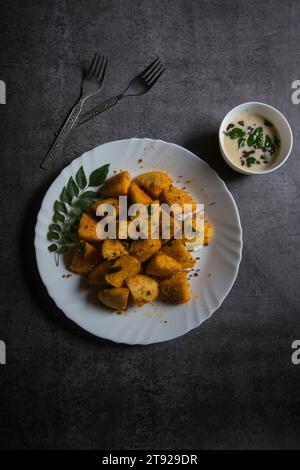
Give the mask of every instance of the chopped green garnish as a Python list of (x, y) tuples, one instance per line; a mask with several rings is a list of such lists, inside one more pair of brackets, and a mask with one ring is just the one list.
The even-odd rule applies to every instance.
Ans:
[(146, 293), (147, 296), (151, 295), (151, 292), (148, 290)]
[(82, 254), (84, 254), (85, 250), (85, 243), (83, 242), (81, 242), (78, 247), (78, 251)]
[(268, 134), (267, 136), (266, 134), (265, 140), (264, 147), (269, 151), (272, 153), (275, 151), (275, 145), (273, 141)]
[(245, 141), (245, 137), (241, 138), (239, 138), (238, 141), (238, 148), (244, 147)]
[(52, 244), (49, 246), (48, 247), (49, 252), (55, 252), (57, 249), (58, 248), (56, 244)]
[(245, 136), (245, 132), (243, 129), (235, 127), (235, 128), (229, 130), (229, 131), (223, 133), (227, 136), (231, 138), (229, 139), (243, 139)]
[(253, 157), (248, 157), (246, 160), (247, 166), (251, 166), (252, 164), (256, 163), (256, 159)]
[(263, 128), (261, 127), (257, 127), (249, 136), (247, 140), (247, 145), (250, 147), (254, 146), (256, 148), (261, 148), (263, 145)]

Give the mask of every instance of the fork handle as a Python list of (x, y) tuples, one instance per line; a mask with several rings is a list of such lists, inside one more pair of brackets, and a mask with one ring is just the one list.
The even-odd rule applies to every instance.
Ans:
[(73, 108), (58, 135), (52, 145), (41, 165), (41, 168), (46, 170), (57, 155), (62, 146), (67, 138), (77, 119), (81, 112), (84, 101), (84, 98), (80, 98), (80, 99)]
[(82, 124), (99, 114), (110, 108), (118, 103), (121, 97), (116, 97), (116, 96), (108, 99), (102, 103), (96, 106), (89, 111), (83, 114), (78, 120), (75, 126), (74, 127), (80, 126)]

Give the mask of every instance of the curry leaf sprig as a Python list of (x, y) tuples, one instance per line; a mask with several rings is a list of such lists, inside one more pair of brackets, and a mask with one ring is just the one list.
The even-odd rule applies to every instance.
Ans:
[(91, 174), (88, 180), (81, 165), (74, 178), (71, 176), (66, 186), (63, 187), (59, 199), (54, 202), (54, 213), (52, 219), (47, 235), (47, 239), (52, 242), (48, 247), (49, 252), (53, 252), (56, 256), (56, 263), (58, 265), (59, 255), (66, 252), (76, 241), (76, 234), (82, 212), (89, 212), (91, 203), (98, 197), (98, 193), (90, 189), (101, 186), (107, 178), (110, 164), (106, 164), (95, 170)]

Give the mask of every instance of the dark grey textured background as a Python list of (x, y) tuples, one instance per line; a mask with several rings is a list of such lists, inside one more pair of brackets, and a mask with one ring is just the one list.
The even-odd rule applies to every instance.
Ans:
[[(7, 106), (0, 106), (1, 168), (1, 293), (0, 338), (7, 343), (7, 366), (0, 366), (0, 448), (45, 449), (153, 449), (300, 448), (300, 368), (291, 364), (291, 342), (300, 338), (299, 239), (299, 132), (300, 107), (291, 103), (291, 82), (300, 78), (300, 1), (278, 1), (165, 0), (137, 1), (88, 0), (83, 2), (62, 0), (28, 2), (13, 0), (1, 3), (0, 28), (0, 78), (8, 82)], [(48, 297), (37, 273), (33, 248), (33, 232), (37, 211), (47, 187), (65, 165), (85, 151), (105, 142), (134, 136), (165, 139), (187, 147), (209, 162), (226, 182), (238, 205), (244, 232), (244, 251), (239, 275), (232, 291), (218, 312), (201, 327), (174, 341), (147, 347), (128, 347), (96, 339), (68, 321)], [(222, 163), (217, 144), (217, 131), (221, 118), (233, 106), (246, 100), (261, 100), (279, 108), (289, 118), (296, 142), (290, 159), (280, 170), (269, 176), (255, 177), (238, 176)], [(103, 99), (120, 90), (127, 81), (157, 55), (166, 63), (168, 71), (158, 85), (146, 96), (125, 102), (77, 130), (65, 147), (63, 156), (46, 174), (38, 167), (59, 125), (79, 93), (82, 69), (96, 50), (110, 57), (110, 64), (102, 95)]]

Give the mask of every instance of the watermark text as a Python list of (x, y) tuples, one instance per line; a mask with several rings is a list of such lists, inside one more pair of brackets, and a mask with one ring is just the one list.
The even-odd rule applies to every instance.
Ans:
[(291, 96), (291, 100), (293, 104), (298, 105), (300, 102), (300, 80), (294, 80), (292, 83), (291, 88), (294, 90)]
[(6, 345), (4, 341), (0, 340), (0, 365), (5, 365), (6, 363)]
[(0, 80), (0, 104), (6, 104), (6, 83), (2, 80)]
[(103, 240), (107, 238), (112, 239), (129, 239), (133, 240), (142, 239), (160, 239), (170, 240), (171, 238), (178, 239), (183, 239), (191, 243), (196, 240), (197, 245), (204, 242), (204, 204), (176, 204), (169, 205), (164, 203), (160, 205), (156, 203), (152, 203), (148, 205), (136, 203), (127, 207), (127, 196), (120, 196), (117, 207), (109, 203), (101, 203), (97, 208), (96, 215), (102, 219), (97, 223), (96, 229), (98, 238)]
[(294, 351), (292, 354), (291, 358), (291, 362), (295, 365), (299, 365), (300, 363), (300, 340), (294, 340), (291, 346), (291, 347)]

